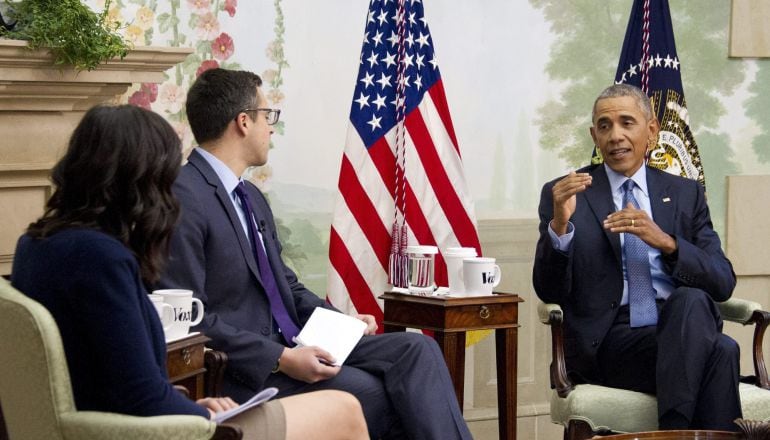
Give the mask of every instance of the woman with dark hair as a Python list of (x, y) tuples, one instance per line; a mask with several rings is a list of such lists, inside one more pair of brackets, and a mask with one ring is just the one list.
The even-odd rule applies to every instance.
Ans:
[[(51, 312), (60, 330), (70, 372), (76, 405), (79, 410), (97, 410), (142, 416), (189, 414), (210, 418), (215, 413), (238, 406), (230, 398), (207, 398), (193, 402), (175, 390), (168, 380), (165, 366), (166, 346), (157, 312), (148, 297), (145, 286), (158, 280), (167, 252), (169, 239), (179, 213), (178, 205), (170, 190), (182, 162), (179, 138), (169, 124), (157, 114), (134, 106), (99, 106), (88, 111), (73, 133), (66, 153), (53, 169), (52, 178), (55, 190), (42, 217), (32, 224), (18, 242), (12, 272), (12, 285), (42, 304)], [(366, 429), (359, 403), (350, 394), (321, 392), (272, 401), (243, 413), (232, 420), (243, 428), (245, 438), (291, 439), (295, 438), (366, 438)], [(329, 426), (320, 437), (316, 433), (323, 423)]]

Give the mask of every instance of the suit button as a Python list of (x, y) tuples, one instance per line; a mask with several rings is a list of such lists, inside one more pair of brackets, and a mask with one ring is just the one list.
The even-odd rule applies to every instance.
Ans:
[(597, 347), (599, 344), (598, 340), (593, 340), (591, 344), (593, 348), (594, 347)]
[(616, 309), (618, 305), (616, 301), (613, 301), (610, 306), (612, 310), (613, 309)]
[(270, 334), (270, 330), (269, 327), (265, 326), (264, 325), (261, 329), (261, 333), (266, 336), (268, 336)]

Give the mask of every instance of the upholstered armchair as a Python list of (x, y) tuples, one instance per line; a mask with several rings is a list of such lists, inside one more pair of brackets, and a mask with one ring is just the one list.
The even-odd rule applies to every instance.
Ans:
[[(585, 440), (597, 435), (634, 432), (653, 431), (658, 429), (656, 396), (636, 392), (590, 384), (573, 384), (567, 376), (564, 353), (563, 314), (559, 305), (539, 303), (538, 310), (540, 321), (551, 326), (552, 344), (552, 361), (550, 367), (550, 379), (553, 390), (550, 403), (551, 421), (564, 426), (564, 440)], [(762, 310), (759, 303), (733, 298), (719, 305), (723, 319), (745, 325), (755, 324), (753, 344), (754, 375), (744, 379), (747, 383), (741, 383), (739, 390), (744, 419), (770, 421), (770, 383), (762, 351), (762, 344), (765, 331), (770, 321), (770, 313)]]
[(139, 417), (110, 413), (76, 410), (74, 403), (69, 374), (59, 331), (51, 315), (43, 306), (15, 290), (7, 281), (0, 279), (0, 352), (2, 356), (0, 363), (0, 399), (7, 432), (9, 440), (71, 440), (78, 439), (169, 440), (240, 439), (242, 435), (238, 427), (226, 425), (218, 425), (199, 416), (177, 415), (173, 416)]

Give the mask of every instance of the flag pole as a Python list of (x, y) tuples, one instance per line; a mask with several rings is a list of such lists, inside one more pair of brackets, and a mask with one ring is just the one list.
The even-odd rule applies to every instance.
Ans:
[[(395, 97), (396, 101), (396, 156), (394, 198), (394, 221), (391, 237), (391, 253), (389, 257), (389, 269), (388, 282), (395, 287), (407, 288), (408, 256), (406, 252), (408, 237), (406, 218), (406, 173), (405, 130), (405, 73), (404, 59), (405, 55), (405, 15), (404, 0), (399, 0), (397, 17), (398, 47), (397, 84)], [(401, 214), (399, 223), (399, 210)]]

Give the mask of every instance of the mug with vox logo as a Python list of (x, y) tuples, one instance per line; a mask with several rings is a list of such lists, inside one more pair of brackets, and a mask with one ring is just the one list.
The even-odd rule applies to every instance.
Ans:
[(463, 259), (463, 278), (465, 291), (465, 295), (472, 296), (491, 295), (494, 287), (499, 285), (501, 278), (501, 274), (500, 267), (495, 262), (495, 258), (477, 257), (472, 258), (467, 258)]
[[(166, 341), (176, 340), (185, 337), (189, 332), (189, 328), (200, 323), (203, 318), (204, 310), (202, 302), (198, 299), (193, 297), (193, 290), (181, 289), (163, 289), (153, 291), (152, 293), (163, 297), (164, 302), (173, 308), (173, 322), (169, 329), (165, 332), (165, 337)], [(194, 313), (193, 308), (194, 303), (196, 307), (195, 314), (195, 319), (193, 320)]]

